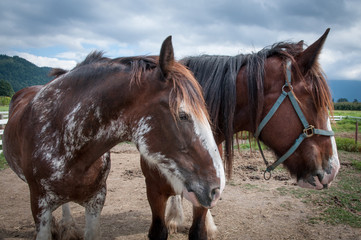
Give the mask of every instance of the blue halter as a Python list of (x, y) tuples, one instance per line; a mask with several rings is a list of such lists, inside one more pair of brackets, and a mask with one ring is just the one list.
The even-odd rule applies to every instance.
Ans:
[[(264, 178), (268, 181), (271, 177), (271, 173), (275, 168), (286, 160), (289, 156), (293, 154), (305, 138), (311, 137), (315, 134), (326, 136), (334, 136), (334, 132), (326, 130), (318, 129), (308, 123), (294, 95), (292, 90), (291, 79), (291, 63), (292, 62), (288, 61), (286, 70), (287, 74), (287, 78), (285, 84), (282, 88), (282, 93), (268, 113), (259, 125), (254, 135), (257, 140), (258, 146), (264, 161), (267, 167), (264, 173)], [(276, 161), (273, 164), (269, 165), (264, 155), (259, 141), (259, 137), (262, 130), (277, 110), (287, 96), (288, 96), (299, 118), (302, 123), (304, 128), (302, 132), (288, 151)], [(269, 177), (265, 177), (267, 173), (269, 173)], [(285, 88), (289, 89), (288, 93)]]

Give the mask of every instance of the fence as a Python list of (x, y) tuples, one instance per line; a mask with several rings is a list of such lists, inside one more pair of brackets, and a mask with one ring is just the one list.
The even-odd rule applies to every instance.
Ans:
[(0, 153), (2, 153), (2, 137), (4, 132), (4, 128), (7, 123), (8, 119), (7, 120), (8, 116), (8, 112), (0, 112), (0, 146), (1, 150), (0, 148)]
[(340, 121), (344, 119), (351, 119), (356, 121), (355, 130), (355, 141), (356, 145), (358, 142), (359, 122), (360, 120), (361, 122), (361, 117), (345, 116), (333, 116), (332, 120), (338, 122), (336, 121)]
[(346, 116), (333, 116), (332, 120), (335, 121), (340, 121), (344, 119), (352, 119), (361, 120), (361, 117)]

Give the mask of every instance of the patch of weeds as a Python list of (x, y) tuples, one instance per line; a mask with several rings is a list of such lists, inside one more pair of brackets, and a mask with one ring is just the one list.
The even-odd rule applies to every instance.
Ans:
[(336, 140), (337, 148), (338, 150), (342, 150), (350, 152), (361, 152), (361, 143), (358, 143), (356, 144), (354, 139), (346, 138), (337, 137), (335, 138)]
[(238, 184), (233, 181), (229, 181), (225, 184), (232, 186), (235, 186), (240, 185)]
[(357, 170), (361, 171), (361, 161), (355, 160), (354, 159), (351, 163), (353, 167)]
[(0, 170), (6, 169), (8, 166), (7, 162), (6, 161), (3, 153), (1, 153), (0, 156)]
[(289, 193), (289, 189), (283, 186), (283, 187), (276, 188), (276, 189), (281, 196), (285, 196)]
[(260, 188), (259, 186), (255, 184), (246, 183), (240, 186), (240, 187), (247, 190), (251, 190), (260, 189)]
[(280, 187), (276, 189), (282, 197), (283, 196), (288, 195), (290, 194), (299, 199), (302, 199), (303, 202), (308, 202), (312, 195), (314, 191), (312, 190), (300, 188), (294, 188)]
[(349, 153), (345, 154), (340, 151), (340, 159), (342, 159), (343, 164), (337, 177), (337, 181), (328, 189), (319, 191), (307, 189), (282, 187), (276, 189), (281, 196), (284, 196), (290, 194), (294, 196), (307, 204), (311, 204), (317, 208), (322, 213), (318, 216), (309, 218), (309, 223), (313, 224), (322, 221), (331, 224), (346, 224), (352, 227), (361, 228), (361, 183), (360, 160), (354, 160), (360, 157), (354, 153), (353, 154)]

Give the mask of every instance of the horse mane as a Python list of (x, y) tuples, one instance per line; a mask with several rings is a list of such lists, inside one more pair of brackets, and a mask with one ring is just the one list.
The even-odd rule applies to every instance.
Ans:
[[(294, 58), (298, 54), (303, 51), (303, 41), (296, 43), (279, 42), (258, 52), (249, 54), (242, 54), (234, 56), (210, 55), (206, 55), (187, 57), (180, 61), (191, 70), (202, 87), (204, 96), (213, 125), (217, 127), (217, 131), (224, 135), (225, 139), (225, 166), (228, 176), (231, 176), (233, 163), (233, 121), (236, 103), (236, 81), (237, 75), (241, 67), (246, 67), (249, 102), (250, 116), (250, 120), (255, 130), (259, 121), (263, 106), (264, 72), (264, 65), (267, 58), (273, 56), (280, 56), (284, 61), (284, 71), (286, 75), (286, 59), (290, 59), (293, 65), (296, 69), (298, 79), (305, 81)], [(317, 62), (309, 72), (313, 85), (311, 95), (318, 111), (326, 112), (333, 109), (329, 88), (319, 64)]]
[[(209, 123), (211, 124), (209, 115), (206, 106), (205, 100), (204, 100), (201, 86), (195, 78), (191, 71), (190, 71), (183, 65), (177, 62), (173, 62), (170, 69), (170, 73), (168, 73), (169, 79), (173, 80), (173, 89), (170, 96), (170, 105), (174, 116), (178, 118), (178, 109), (183, 107), (186, 111), (191, 113), (196, 119), (202, 123)], [(181, 106), (182, 102), (185, 104)]]
[[(205, 103), (200, 85), (189, 70), (181, 64), (175, 61), (171, 63), (170, 72), (168, 75), (173, 82), (173, 89), (170, 94), (170, 105), (173, 116), (178, 117), (178, 111), (183, 101), (185, 109), (188, 111), (200, 121), (204, 123), (209, 122), (209, 116), (206, 108), (205, 107)], [(89, 54), (85, 59), (85, 60), (78, 64), (70, 71), (72, 71), (91, 64), (104, 64), (105, 68), (92, 69), (88, 71), (96, 71), (97, 75), (112, 71), (119, 71), (124, 69), (119, 68), (119, 64), (130, 67), (130, 71), (131, 79), (130, 84), (141, 84), (141, 77), (144, 72), (159, 67), (159, 56), (146, 56), (124, 57), (116, 58), (112, 59), (105, 57), (103, 52), (95, 51)], [(59, 68), (55, 68), (48, 75), (58, 77), (68, 72), (68, 71)]]
[(217, 127), (216, 132), (224, 134), (225, 138), (225, 158), (226, 156), (225, 166), (228, 176), (231, 176), (233, 157), (233, 121), (236, 102), (236, 77), (240, 67), (241, 63), (237, 57), (210, 55), (201, 55), (203, 56), (188, 57), (181, 60), (181, 62), (191, 70), (202, 87), (204, 96), (213, 126)]
[[(305, 77), (302, 74), (296, 61), (295, 57), (303, 51), (303, 43), (302, 41), (298, 43), (280, 42), (275, 44), (270, 47), (267, 47), (256, 53), (246, 55), (245, 59), (243, 64), (246, 68), (248, 84), (248, 88), (251, 122), (253, 125), (253, 129), (256, 129), (260, 121), (263, 104), (263, 100), (264, 64), (267, 58), (274, 56), (280, 57), (284, 62), (284, 72), (286, 75), (286, 61), (290, 60), (295, 71), (297, 80), (306, 81), (306, 77), (312, 80), (308, 83), (312, 84), (312, 90), (311, 92), (306, 89), (311, 95), (317, 111), (326, 114), (330, 111), (333, 112), (333, 105), (330, 90), (326, 80), (325, 75), (317, 60)], [(302, 102), (298, 103), (302, 106)]]

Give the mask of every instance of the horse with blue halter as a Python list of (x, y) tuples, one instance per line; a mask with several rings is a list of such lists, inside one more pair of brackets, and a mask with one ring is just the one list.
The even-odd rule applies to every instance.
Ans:
[(71, 200), (85, 207), (86, 222), (84, 239), (100, 239), (99, 229), (101, 212), (106, 198), (106, 181), (110, 167), (109, 150), (121, 141), (131, 141), (135, 143), (146, 165), (151, 169), (157, 169), (156, 174), (161, 174), (176, 194), (182, 194), (196, 205), (208, 208), (213, 207), (219, 199), (225, 185), (224, 168), (212, 132), (201, 89), (191, 72), (175, 61), (171, 39), (169, 36), (163, 43), (159, 56), (133, 57), (111, 59), (105, 58), (101, 52), (94, 52), (69, 72), (59, 69), (53, 71), (55, 79), (46, 85), (29, 87), (16, 93), (12, 99), (9, 111), (9, 119), (4, 131), (3, 144), (4, 155), (10, 167), (29, 186), (30, 194), (31, 208), (36, 228), (36, 239), (61, 238), (55, 228), (51, 212), (63, 205), (63, 222), (72, 221), (68, 204)]
[[(319, 56), (329, 31), (328, 28), (325, 33), (315, 42), (307, 48), (303, 50), (303, 41), (296, 43), (281, 42), (255, 53), (235, 56), (211, 56), (207, 55), (190, 57), (181, 60), (194, 74), (202, 87), (210, 116), (215, 129), (215, 139), (221, 150), (221, 143), (225, 141), (225, 168), (230, 178), (232, 170), (233, 138), (234, 134), (240, 131), (248, 131), (274, 151), (279, 158), (275, 163), (266, 166), (265, 178), (270, 178), (272, 170), (282, 163), (297, 180), (299, 186), (317, 189), (323, 189), (328, 187), (337, 174), (340, 166), (335, 141), (331, 127), (329, 113), (333, 108), (329, 89), (318, 61)], [(167, 213), (167, 217), (160, 215), (155, 216), (154, 212), (163, 213), (167, 200), (173, 193), (163, 180), (164, 185), (159, 185), (157, 202), (148, 196), (148, 200), (152, 209), (160, 208), (153, 212), (153, 222), (149, 231), (149, 239), (167, 239), (167, 225), (171, 232), (175, 230), (182, 220), (181, 213), (174, 211)], [(211, 214), (205, 208), (193, 206), (193, 221), (189, 234), (189, 239), (214, 239), (216, 230)], [(146, 177), (147, 191), (153, 191), (152, 182), (160, 182), (159, 176), (153, 173), (154, 169), (143, 167), (143, 172)], [(167, 209), (174, 210), (182, 209), (179, 196), (172, 198)], [(159, 199), (165, 203), (160, 204)], [(145, 165), (142, 158), (142, 165)]]

